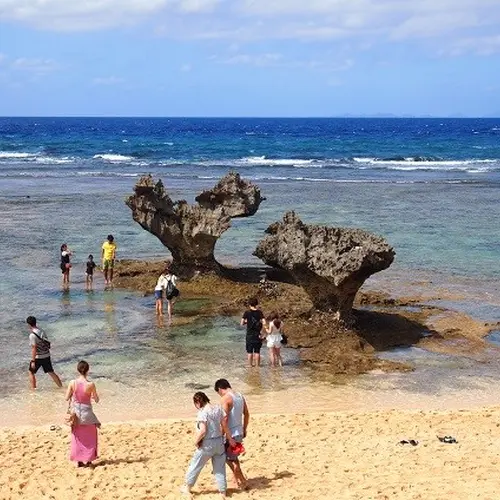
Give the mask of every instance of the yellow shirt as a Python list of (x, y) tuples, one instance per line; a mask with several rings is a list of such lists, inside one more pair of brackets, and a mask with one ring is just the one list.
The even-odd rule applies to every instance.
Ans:
[(115, 257), (115, 252), (117, 247), (115, 243), (114, 242), (110, 243), (109, 241), (105, 241), (102, 246), (102, 250), (104, 251), (103, 258), (105, 260), (113, 260)]

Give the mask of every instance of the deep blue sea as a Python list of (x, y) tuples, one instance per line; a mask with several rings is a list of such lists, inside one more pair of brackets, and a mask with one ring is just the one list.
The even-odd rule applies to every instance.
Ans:
[[(305, 222), (366, 229), (384, 236), (396, 249), (396, 261), (390, 269), (371, 278), (365, 286), (403, 295), (420, 292), (485, 321), (500, 321), (498, 286), (500, 267), (500, 119), (376, 119), (42, 118), (0, 118), (0, 237), (2, 241), (0, 315), (0, 340), (4, 349), (4, 360), (0, 366), (0, 398), (14, 415), (28, 415), (26, 421), (37, 422), (41, 407), (58, 402), (47, 378), (40, 375), (40, 391), (29, 399), (34, 407), (26, 408), (26, 366), (29, 353), (24, 318), (34, 313), (53, 338), (59, 371), (68, 379), (78, 358), (88, 357), (110, 398), (118, 405), (120, 390), (137, 391), (136, 414), (140, 416), (145, 406), (140, 391), (145, 390), (151, 401), (159, 401), (158, 387), (168, 384), (178, 387), (211, 379), (230, 367), (230, 375), (248, 390), (265, 397), (267, 387), (275, 391), (307, 384), (307, 371), (295, 363), (296, 353), (289, 352), (290, 364), (285, 380), (270, 379), (264, 370), (256, 380), (241, 365), (241, 332), (231, 319), (215, 319), (211, 324), (155, 326), (151, 298), (124, 291), (104, 291), (99, 276), (93, 294), (83, 292), (84, 263), (89, 252), (99, 256), (100, 246), (108, 233), (114, 234), (118, 244), (118, 258), (149, 258), (169, 255), (157, 240), (134, 223), (124, 200), (141, 174), (150, 173), (162, 179), (173, 199), (192, 199), (232, 169), (259, 185), (266, 200), (254, 217), (233, 221), (233, 226), (220, 239), (215, 250), (221, 263), (259, 264), (252, 252), (269, 224), (281, 218), (285, 210), (294, 209)], [(75, 253), (70, 292), (60, 291), (59, 248), (65, 241)], [(194, 306), (180, 301), (178, 314)]]

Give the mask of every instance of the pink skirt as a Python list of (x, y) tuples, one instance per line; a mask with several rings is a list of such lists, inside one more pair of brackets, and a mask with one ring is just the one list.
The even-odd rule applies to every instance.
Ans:
[(77, 425), (72, 429), (71, 436), (70, 461), (78, 462), (91, 462), (98, 457), (98, 432), (96, 424), (90, 425)]

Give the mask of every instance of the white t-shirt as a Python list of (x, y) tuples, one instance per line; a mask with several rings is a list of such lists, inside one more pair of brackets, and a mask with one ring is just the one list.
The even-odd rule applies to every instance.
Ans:
[(166, 279), (164, 274), (160, 275), (157, 281), (157, 283), (154, 290), (157, 291), (161, 291), (165, 289), (167, 284), (167, 280)]

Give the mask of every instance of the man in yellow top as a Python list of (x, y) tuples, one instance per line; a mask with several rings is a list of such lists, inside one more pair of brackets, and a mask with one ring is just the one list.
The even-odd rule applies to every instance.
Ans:
[[(111, 234), (107, 236), (107, 241), (104, 242), (102, 246), (102, 264), (104, 275), (105, 280), (105, 284), (107, 285), (112, 283), (113, 275), (114, 264), (117, 245), (114, 242), (114, 238)], [(108, 277), (108, 269), (109, 271), (109, 280)]]

